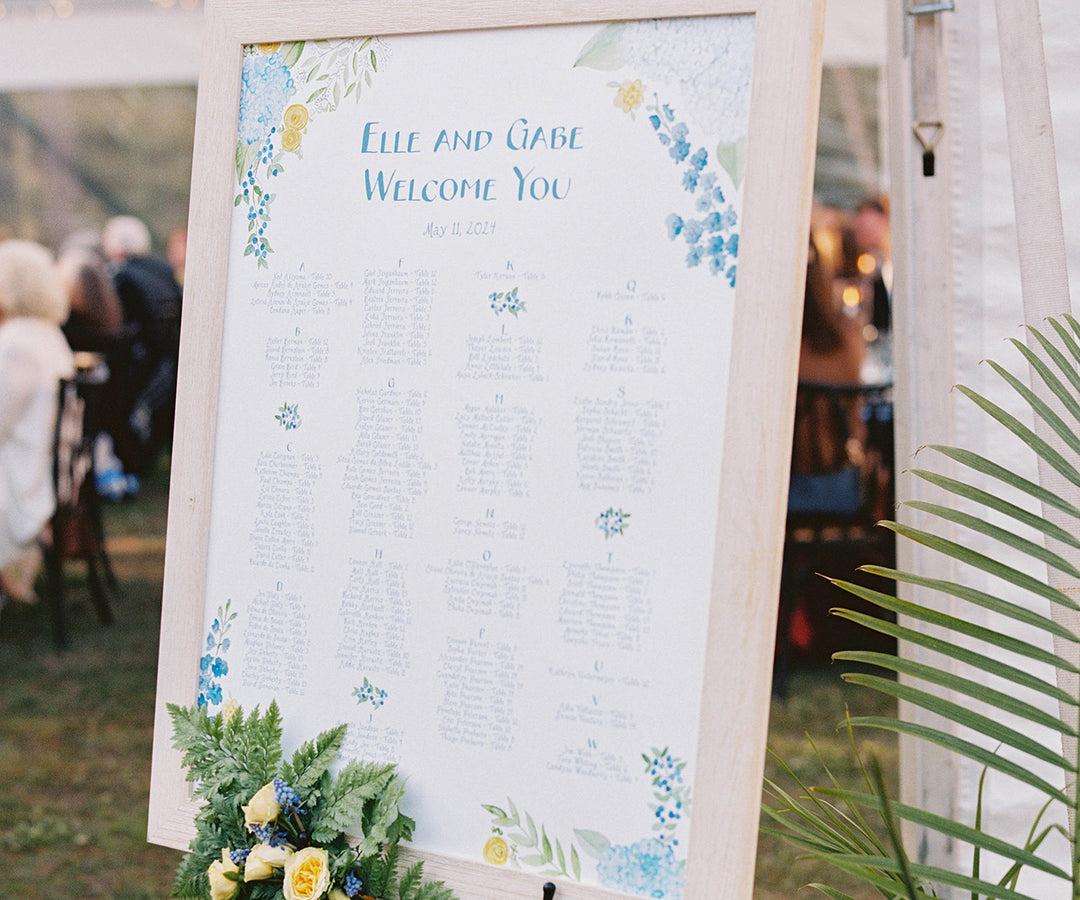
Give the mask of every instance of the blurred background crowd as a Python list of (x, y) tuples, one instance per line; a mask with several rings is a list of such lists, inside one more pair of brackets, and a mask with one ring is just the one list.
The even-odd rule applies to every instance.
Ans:
[[(110, 218), (100, 233), (82, 229), (65, 237), (56, 253), (34, 241), (0, 236), (0, 606), (7, 600), (35, 600), (35, 582), (44, 557), (55, 545), (50, 525), (58, 501), (61, 454), (71, 454), (74, 444), (64, 438), (73, 423), (80, 441), (86, 428), (94, 429), (86, 438), (90, 453), (85, 469), (72, 477), (91, 479), (90, 489), (108, 502), (136, 497), (142, 477), (171, 438), (175, 401), (182, 293), (184, 235), (182, 229), (168, 236), (171, 260), (154, 255), (150, 230), (138, 217), (127, 215)], [(61, 416), (66, 385), (93, 384), (96, 390), (79, 397), (81, 417), (75, 424)]]

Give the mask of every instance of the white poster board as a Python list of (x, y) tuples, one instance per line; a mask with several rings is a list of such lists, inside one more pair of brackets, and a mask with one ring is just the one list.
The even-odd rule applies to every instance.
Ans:
[(281, 706), (289, 745), (345, 721), (347, 756), (396, 762), (409, 780), (407, 811), (419, 822), (413, 849), (465, 897), (534, 896), (553, 878), (562, 897), (749, 895), (771, 667), (820, 51), (819, 3), (577, 4), (573, 22), (552, 5), (429, 5), (398, 13), (367, 4), (257, 2), (209, 5), (197, 132), (189, 266), (169, 527), (150, 839), (186, 847), (193, 812), (169, 738), (165, 702)]

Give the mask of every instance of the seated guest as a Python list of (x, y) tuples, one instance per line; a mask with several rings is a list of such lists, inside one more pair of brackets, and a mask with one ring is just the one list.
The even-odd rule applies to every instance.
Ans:
[(799, 380), (825, 384), (855, 385), (860, 383), (862, 365), (866, 349), (863, 331), (864, 317), (860, 310), (846, 309), (834, 294), (835, 270), (818, 251), (816, 242), (812, 239), (809, 251), (804, 300), (799, 366)]
[(70, 312), (63, 329), (71, 348), (76, 351), (110, 351), (123, 334), (124, 320), (123, 310), (112, 282), (107, 259), (94, 232), (76, 232), (65, 240), (59, 252), (57, 263), (62, 285), (69, 300)]
[[(133, 216), (120, 216), (109, 220), (102, 235), (102, 247), (110, 263), (113, 284), (123, 312), (126, 338), (122, 351), (110, 355), (108, 362), (114, 380), (102, 411), (102, 425), (111, 436), (115, 452), (128, 476), (139, 476), (152, 465), (158, 452), (171, 439), (175, 399), (182, 292), (167, 261), (151, 255), (151, 239), (146, 224)], [(137, 492), (137, 478), (128, 478), (134, 486), (128, 493)]]
[(52, 468), (60, 379), (74, 375), (73, 355), (59, 327), (68, 317), (68, 306), (48, 249), (29, 241), (11, 240), (0, 242), (0, 590), (14, 599), (33, 600), (33, 585), (42, 557), (37, 541), (56, 507)]

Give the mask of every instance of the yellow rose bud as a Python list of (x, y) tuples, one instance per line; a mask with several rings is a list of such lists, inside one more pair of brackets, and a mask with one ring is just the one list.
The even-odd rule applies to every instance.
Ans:
[(222, 858), (211, 863), (207, 872), (210, 885), (210, 900), (228, 900), (234, 896), (238, 889), (239, 867), (231, 860), (228, 849), (222, 849), (221, 854)]
[(246, 806), (242, 807), (245, 817), (245, 822), (248, 826), (255, 825), (266, 825), (275, 820), (280, 812), (280, 806), (277, 801), (274, 787), (272, 782), (259, 789)]
[(352, 900), (341, 888), (333, 888), (328, 895), (328, 900)]
[(271, 55), (281, 48), (281, 42), (265, 42), (257, 45), (260, 52), (266, 55)]
[(507, 861), (509, 853), (508, 846), (505, 840), (499, 836), (492, 836), (485, 844), (483, 851), (483, 857), (486, 862), (495, 865), (504, 865)]
[(285, 900), (316, 900), (326, 892), (330, 885), (330, 876), (328, 855), (325, 849), (314, 847), (307, 847), (291, 855), (285, 864), (283, 891)]
[(248, 855), (244, 865), (244, 882), (268, 879), (272, 876), (275, 868), (282, 868), (293, 851), (289, 847), (285, 846), (274, 847), (266, 843), (261, 843), (252, 848)]

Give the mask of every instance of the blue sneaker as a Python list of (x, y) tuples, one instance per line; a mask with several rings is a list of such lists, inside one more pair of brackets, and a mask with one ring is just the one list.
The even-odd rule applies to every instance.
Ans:
[(127, 480), (121, 469), (110, 469), (103, 472), (96, 472), (95, 485), (99, 496), (111, 502), (118, 502), (123, 499), (127, 491)]

